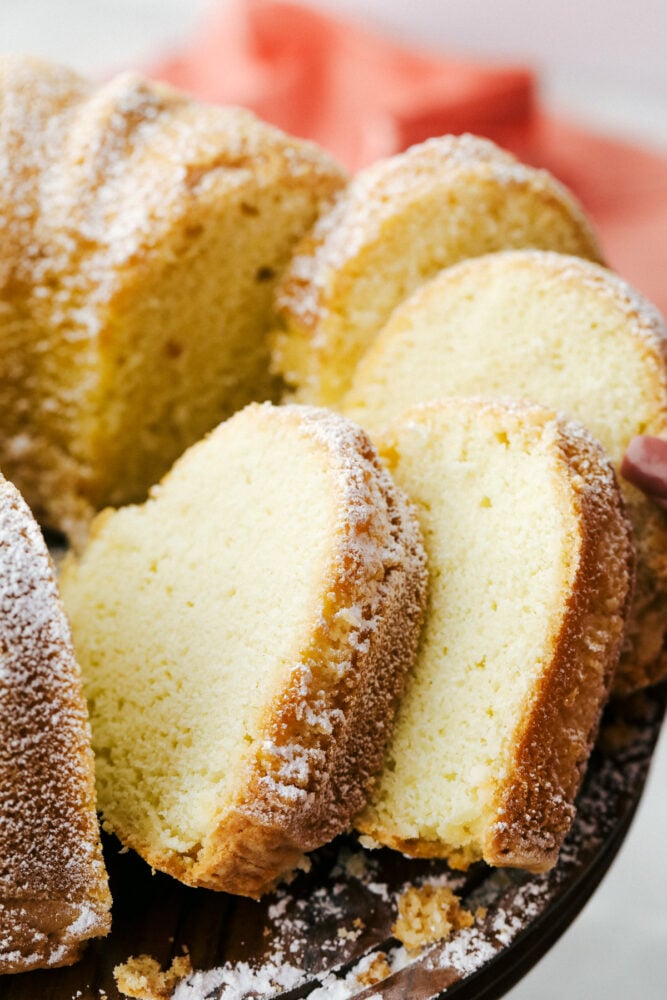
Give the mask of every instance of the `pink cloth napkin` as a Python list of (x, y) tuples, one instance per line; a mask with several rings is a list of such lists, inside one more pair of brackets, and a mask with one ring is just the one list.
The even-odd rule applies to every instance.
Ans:
[(394, 43), (358, 25), (330, 17), (303, 6), (271, 0), (233, 0), (214, 12), (198, 37), (181, 52), (149, 68), (150, 73), (210, 101), (243, 105), (289, 132), (318, 141), (351, 170), (401, 150), (432, 135), (466, 131), (488, 136), (527, 162), (550, 170), (575, 192), (598, 227), (608, 262), (667, 313), (667, 282), (664, 277), (667, 254), (667, 159), (656, 153), (598, 135), (551, 116), (540, 106), (533, 74), (523, 66), (499, 66), (447, 56), (434, 57)]

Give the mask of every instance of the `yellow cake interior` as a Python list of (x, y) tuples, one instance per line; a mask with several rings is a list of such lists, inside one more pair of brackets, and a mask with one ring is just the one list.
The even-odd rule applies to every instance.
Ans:
[(574, 265), (568, 276), (567, 259), (545, 254), (547, 265), (526, 255), (498, 254), (467, 263), (442, 274), (397, 310), (362, 363), (342, 409), (368, 429), (378, 430), (412, 404), (451, 395), (501, 395), (527, 398), (555, 407), (581, 420), (608, 451), (614, 462), (619, 462), (632, 435), (650, 433), (656, 418), (656, 394), (660, 392), (661, 371), (648, 359), (646, 345), (630, 332), (628, 312)]
[(132, 846), (151, 843), (153, 851), (195, 852), (230, 804), (245, 759), (256, 752), (263, 714), (274, 693), (285, 685), (312, 629), (336, 538), (330, 529), (336, 514), (336, 496), (323, 455), (310, 438), (296, 434), (289, 422), (248, 419), (255, 407), (234, 418), (185, 455), (156, 494), (146, 505), (100, 515), (91, 544), (79, 563), (70, 562), (61, 583), (90, 704), (100, 809), (117, 832), (131, 831)]
[(147, 489), (194, 440), (252, 400), (278, 399), (279, 382), (270, 375), (266, 331), (271, 317), (271, 299), (276, 279), (307, 219), (315, 213), (315, 200), (312, 191), (295, 186), (291, 191), (257, 190), (211, 204), (212, 198), (189, 213), (171, 233), (150, 264), (124, 278), (103, 322), (110, 335), (99, 342), (96, 405), (90, 414), (89, 447), (100, 472), (94, 502), (109, 498), (115, 504), (143, 498)]
[(462, 411), (437, 405), (396, 422), (380, 445), (396, 481), (416, 503), (429, 563), (430, 600), (418, 660), (402, 703), (381, 780), (360, 828), (382, 841), (431, 841), (435, 852), (468, 861), (481, 857), (483, 834), (491, 819), (493, 795), (509, 774), (513, 747), (537, 680), (549, 661), (563, 612), (563, 595), (575, 574), (578, 555), (577, 528), (571, 509), (564, 503), (552, 453), (537, 427), (506, 426), (466, 405)]

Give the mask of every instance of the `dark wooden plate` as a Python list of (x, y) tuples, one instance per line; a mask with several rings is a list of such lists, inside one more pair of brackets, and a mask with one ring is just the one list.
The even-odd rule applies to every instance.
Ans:
[[(106, 837), (105, 846), (114, 900), (113, 930), (108, 939), (90, 945), (83, 960), (72, 968), (6, 977), (0, 982), (1, 1000), (120, 1000), (113, 976), (113, 967), (136, 954), (150, 954), (165, 967), (187, 947), (195, 973), (175, 990), (179, 1000), (216, 1000), (223, 997), (281, 997), (285, 1000), (316, 996), (428, 1000), (444, 995), (457, 1000), (489, 1000), (500, 997), (536, 963), (576, 917), (609, 867), (626, 834), (642, 792), (667, 702), (667, 684), (609, 706), (579, 799), (577, 817), (555, 869), (540, 876), (476, 865), (464, 875), (450, 871), (443, 862), (412, 861), (390, 851), (364, 851), (353, 838), (342, 838), (313, 855), (311, 872), (301, 874), (291, 885), (259, 902), (190, 888), (151, 870), (133, 853), (121, 853), (119, 842)], [(397, 897), (407, 887), (426, 883), (452, 886), (468, 909), (486, 908), (486, 916), (448, 940), (426, 947), (418, 956), (409, 956), (392, 936)], [(393, 971), (379, 985), (361, 986), (358, 973), (379, 953), (386, 954)]]

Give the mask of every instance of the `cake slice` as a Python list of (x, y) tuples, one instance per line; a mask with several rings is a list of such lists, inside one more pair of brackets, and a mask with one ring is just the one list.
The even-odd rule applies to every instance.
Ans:
[(0, 258), (0, 400), (0, 467), (19, 487), (41, 523), (80, 539), (93, 512), (103, 506), (141, 500), (187, 446), (251, 400), (278, 398), (281, 386), (269, 370), (268, 328), (272, 325), (272, 291), (296, 244), (346, 178), (338, 164), (313, 145), (288, 136), (241, 109), (208, 106), (172, 89), (127, 73), (98, 86), (61, 67), (24, 56), (0, 57), (0, 215), (4, 221)]
[(417, 407), (396, 420), (381, 439), (380, 449), (394, 477), (417, 506), (428, 559), (430, 583), (429, 605), (418, 658), (401, 705), (379, 784), (356, 826), (375, 841), (414, 856), (447, 858), (454, 867), (479, 860), (540, 871), (553, 866), (574, 814), (574, 803), (621, 646), (632, 581), (633, 555), (630, 530), (612, 468), (603, 452), (581, 426), (561, 420), (552, 411), (526, 404), (454, 398)]
[(79, 668), (74, 657), (70, 631), (59, 596), (52, 566), (41, 533), (18, 491), (0, 476), (0, 974), (71, 964), (79, 958), (85, 941), (109, 932), (111, 902), (101, 850), (95, 804), (94, 776), (89, 727)]
[(572, 195), (547, 172), (528, 167), (487, 140), (469, 135), (434, 138), (359, 172), (301, 242), (276, 292), (279, 327), (273, 337), (273, 363), (300, 402), (335, 406), (348, 387), (357, 364), (392, 311), (406, 296), (440, 269), (463, 259), (510, 247), (538, 247), (600, 260), (600, 249), (589, 224)]
[[(563, 411), (582, 422), (605, 447), (618, 473), (628, 443), (637, 435), (667, 436), (667, 329), (657, 310), (617, 275), (590, 262), (563, 255), (533, 251), (510, 251), (463, 262), (442, 272), (397, 309), (359, 367), (343, 410), (373, 434), (412, 404), (457, 394), (511, 395), (528, 398)], [(621, 479), (638, 546), (637, 586), (626, 645), (616, 680), (616, 691), (625, 692), (656, 681), (667, 674), (667, 658), (662, 654), (667, 636), (667, 514), (633, 486)]]
[(144, 505), (100, 514), (80, 561), (70, 560), (63, 573), (62, 586), (90, 703), (100, 805), (106, 825), (154, 866), (190, 884), (258, 897), (303, 861), (303, 855), (344, 830), (364, 803), (372, 776), (379, 768), (405, 674), (414, 657), (425, 599), (425, 558), (414, 514), (379, 463), (367, 436), (351, 422), (323, 410), (265, 405), (248, 406), (187, 452)]

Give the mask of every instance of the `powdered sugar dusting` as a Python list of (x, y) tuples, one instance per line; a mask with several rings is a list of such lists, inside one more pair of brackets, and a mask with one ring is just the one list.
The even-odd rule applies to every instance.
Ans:
[(29, 944), (45, 960), (56, 964), (60, 957), (52, 935), (41, 934), (38, 927), (59, 927), (65, 940), (64, 951), (74, 942), (108, 930), (106, 879), (100, 853), (94, 803), (93, 768), (86, 711), (69, 629), (60, 601), (52, 568), (40, 531), (13, 485), (0, 480), (0, 727), (0, 782), (2, 805), (0, 812), (0, 899), (7, 901), (0, 906), (0, 970), (31, 962), (30, 954), (18, 961), (15, 956)]
[[(387, 221), (432, 193), (435, 185), (445, 190), (461, 181), (461, 177), (487, 176), (499, 185), (508, 188), (514, 185), (546, 191), (563, 203), (584, 229), (587, 223), (570, 193), (546, 171), (529, 167), (490, 141), (470, 134), (434, 137), (396, 156), (377, 162), (359, 173), (339, 196), (333, 207), (318, 220), (301, 253), (295, 255), (277, 295), (277, 307), (303, 327), (315, 329), (325, 317), (328, 309), (327, 291), (336, 273), (379, 238)], [(593, 232), (588, 234), (594, 246)]]
[[(289, 990), (309, 984), (308, 996), (321, 1000), (346, 1000), (378, 981), (378, 964), (384, 975), (393, 974), (410, 963), (406, 949), (387, 938), (396, 908), (396, 900), (405, 887), (404, 880), (393, 878), (390, 884), (381, 880), (381, 866), (374, 857), (358, 849), (343, 845), (338, 849), (328, 882), (304, 896), (288, 887), (279, 888), (267, 908), (269, 947), (259, 966), (242, 961), (204, 972), (196, 972), (181, 983), (174, 994), (176, 1000), (203, 1000), (207, 997), (236, 1000), (249, 996), (271, 996), (279, 989)], [(368, 945), (377, 941), (377, 931), (369, 937), (364, 920), (354, 917), (355, 901), (360, 897), (367, 899), (364, 909), (367, 919), (371, 918), (374, 900), (384, 930), (379, 939), (389, 943), (385, 952)], [(434, 885), (460, 886), (465, 881), (459, 873), (442, 872), (427, 875), (425, 881)], [(313, 934), (316, 934), (317, 964), (322, 968), (313, 981), (302, 955), (313, 947)]]
[(0, 266), (17, 270), (5, 279), (20, 280), (42, 312), (49, 312), (49, 326), (75, 338), (95, 336), (102, 322), (100, 309), (117, 287), (123, 267), (160, 245), (168, 228), (186, 212), (195, 192), (203, 193), (213, 184), (230, 192), (248, 183), (262, 183), (279, 174), (305, 182), (317, 176), (342, 177), (341, 171), (331, 158), (312, 144), (290, 139), (242, 109), (210, 107), (132, 73), (122, 74), (99, 89), (64, 69), (20, 57), (7, 57), (0, 64), (2, 83), (0, 138), (0, 222), (13, 252), (4, 254)]
[(173, 1000), (200, 1000), (216, 991), (221, 1000), (234, 1000), (252, 995), (259, 996), (269, 996), (280, 990), (286, 990), (300, 985), (304, 980), (304, 972), (284, 961), (284, 956), (279, 951), (260, 969), (254, 969), (247, 963), (242, 962), (233, 967), (223, 968), (197, 973), (178, 985), (173, 995)]

